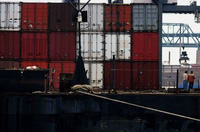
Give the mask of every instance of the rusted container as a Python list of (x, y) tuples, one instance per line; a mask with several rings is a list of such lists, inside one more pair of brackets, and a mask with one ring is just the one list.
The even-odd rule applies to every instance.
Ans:
[(130, 5), (120, 4), (106, 4), (105, 7), (105, 31), (108, 32), (130, 32), (131, 28), (131, 7)]
[(21, 22), (21, 3), (7, 2), (1, 2), (0, 5), (0, 30), (7, 31), (5, 30), (10, 31), (18, 31), (22, 28), (20, 28)]
[(50, 31), (64, 31), (68, 32), (71, 31), (75, 32), (76, 30), (76, 25), (78, 25), (74, 22), (72, 22), (72, 16), (73, 12), (77, 11), (68, 3), (49, 3), (49, 15), (50, 13), (49, 20), (49, 27)]
[(96, 62), (90, 61), (86, 61), (84, 62), (85, 68), (85, 69), (87, 72), (87, 77), (89, 80), (91, 86), (94, 87), (99, 88), (103, 88), (103, 62)]
[(152, 4), (134, 4), (130, 5), (132, 6), (132, 27), (134, 32), (146, 32), (144, 31), (153, 32), (158, 31), (158, 5)]
[(49, 59), (52, 61), (74, 61), (76, 56), (75, 53), (76, 55), (76, 36), (75, 32), (51, 32), (49, 36)]
[[(81, 31), (88, 31), (86, 32), (91, 31), (102, 32), (104, 29), (104, 4), (94, 3), (90, 3), (84, 7), (82, 11), (87, 11), (87, 22), (82, 22), (81, 25)], [(83, 4), (81, 4), (80, 7), (81, 8), (85, 5)]]
[(131, 35), (128, 33), (106, 33), (105, 36), (105, 60), (112, 60), (113, 56), (114, 55), (115, 55), (115, 59), (118, 60), (130, 60), (131, 58), (131, 50), (130, 52), (131, 46)]
[(18, 60), (20, 57), (20, 33), (18, 32), (0, 32), (0, 59), (7, 60)]
[[(51, 61), (49, 64), (49, 69), (55, 69), (54, 80), (54, 86), (55, 90), (59, 90), (60, 84), (60, 79), (61, 73), (69, 73), (73, 74), (74, 72), (75, 66), (75, 62), (73, 61)], [(51, 77), (52, 79), (52, 76)]]
[(147, 33), (147, 32), (145, 33), (142, 32), (138, 33), (133, 33), (132, 36), (132, 61), (158, 61), (159, 59), (159, 35), (160, 34), (151, 32)]
[(132, 62), (132, 88), (135, 90), (158, 90), (159, 86), (159, 62), (152, 62), (154, 61), (148, 62), (141, 61), (139, 62)]
[(22, 30), (35, 31), (47, 31), (48, 27), (48, 4), (46, 3), (22, 3)]
[(20, 67), (20, 62), (16, 61), (0, 61), (0, 69), (19, 69)]
[(113, 68), (113, 62), (111, 61), (109, 62), (105, 62), (104, 65), (104, 81), (105, 81), (104, 83), (105, 89), (109, 89), (113, 88), (113, 79), (114, 81), (114, 88), (117, 90), (126, 90), (131, 89), (131, 63), (129, 62), (120, 62), (116, 61), (114, 65), (114, 71)]
[[(83, 59), (89, 61), (102, 61), (104, 58), (104, 37), (102, 32), (84, 32), (82, 33), (81, 34), (81, 51)], [(76, 49), (76, 54), (78, 57), (79, 53), (79, 41), (77, 41)], [(77, 35), (77, 40), (79, 39), (78, 33)]]
[(40, 68), (48, 69), (48, 62), (46, 61), (22, 61), (21, 64), (21, 68), (26, 68), (28, 66), (38, 66), (36, 67)]
[(48, 57), (48, 52), (47, 54), (48, 48), (48, 46), (47, 41), (48, 43), (47, 36), (48, 38), (47, 33), (22, 33), (21, 36), (21, 44), (22, 42), (21, 49), (21, 58), (24, 59), (30, 59), (28, 60), (37, 59), (47, 59)]

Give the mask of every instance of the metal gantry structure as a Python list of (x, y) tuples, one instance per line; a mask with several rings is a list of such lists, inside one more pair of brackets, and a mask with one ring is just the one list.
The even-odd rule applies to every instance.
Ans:
[(197, 15), (198, 19), (199, 18), (198, 14), (200, 13), (200, 6), (198, 6), (197, 7), (196, 2), (194, 2), (189, 6), (180, 6), (176, 4), (167, 4), (168, 0), (152, 0), (153, 2), (158, 4), (159, 6), (159, 35), (160, 36), (159, 39), (159, 88), (163, 87), (162, 86), (162, 53), (163, 41), (163, 37), (161, 36), (164, 36), (162, 31), (162, 17), (163, 13), (191, 13)]
[(180, 47), (180, 41), (181, 43), (181, 47), (190, 47), (195, 48), (193, 47), (200, 49), (200, 33), (194, 33), (188, 24), (180, 23), (163, 23), (162, 26), (162, 46), (165, 47)]

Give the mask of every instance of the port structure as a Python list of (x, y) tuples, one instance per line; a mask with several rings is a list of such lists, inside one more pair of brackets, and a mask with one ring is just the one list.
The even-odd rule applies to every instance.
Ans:
[(200, 33), (194, 33), (188, 24), (180, 23), (163, 23), (162, 26), (162, 46), (165, 47), (180, 47), (180, 43), (181, 43), (181, 47), (187, 47), (198, 48), (199, 51), (200, 49)]

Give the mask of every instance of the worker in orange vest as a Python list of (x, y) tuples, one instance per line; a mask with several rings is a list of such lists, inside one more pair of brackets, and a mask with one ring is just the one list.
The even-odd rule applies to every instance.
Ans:
[(192, 89), (193, 89), (193, 87), (195, 76), (193, 73), (193, 71), (191, 71), (191, 72), (188, 76), (187, 80), (189, 83), (189, 90)]

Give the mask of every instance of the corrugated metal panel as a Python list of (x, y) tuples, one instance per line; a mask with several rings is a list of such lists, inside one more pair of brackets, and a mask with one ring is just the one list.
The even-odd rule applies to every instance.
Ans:
[(111, 33), (113, 34), (105, 34), (105, 59), (108, 60), (112, 59), (113, 57), (113, 55), (115, 55), (115, 59), (126, 60), (130, 60), (131, 56), (130, 58), (130, 47), (131, 47), (130, 45), (131, 41), (130, 34), (118, 33), (120, 34), (116, 33)]
[(1, 4), (0, 2), (0, 30), (18, 30), (16, 31), (20, 30), (21, 16), (21, 4), (19, 3), (6, 3), (2, 2)]
[(157, 62), (133, 62), (132, 65), (132, 85), (133, 89), (138, 90), (158, 90), (159, 86), (159, 63)]
[(149, 4), (133, 4), (132, 7), (132, 17), (133, 21), (132, 23), (133, 25), (132, 24), (133, 31), (157, 31), (158, 29), (158, 7), (157, 5)]
[(63, 62), (63, 73), (72, 73), (73, 75), (75, 68), (75, 62)]
[(48, 69), (48, 63), (45, 61), (22, 61), (21, 64), (21, 68), (26, 68), (28, 66), (36, 66), (40, 68), (43, 68)]
[(42, 30), (40, 31), (44, 30), (47, 30), (48, 28), (48, 4), (46, 3), (36, 3), (38, 4), (32, 3), (22, 3), (22, 30), (30, 30), (28, 31), (34, 30), (38, 30), (36, 31)]
[(49, 23), (50, 23), (49, 27), (51, 31), (74, 31), (75, 33), (76, 29), (76, 23), (73, 23), (72, 20), (72, 14), (75, 10), (76, 11), (69, 3), (49, 3), (49, 10), (50, 16)]
[(159, 34), (157, 33), (133, 33), (132, 36), (132, 60), (135, 61), (158, 61), (159, 59)]
[(46, 33), (35, 33), (35, 59), (44, 59), (48, 58), (48, 53), (46, 52), (48, 52), (47, 35)]
[(90, 85), (92, 85), (94, 87), (103, 88), (103, 62), (84, 62), (85, 68), (85, 69), (87, 72), (87, 78), (89, 78)]
[(15, 59), (19, 59), (20, 57), (20, 33), (18, 32), (0, 32), (0, 59), (4, 59), (8, 60), (8, 59), (12, 60)]
[[(103, 60), (104, 58), (104, 50), (103, 52), (104, 46), (103, 44), (104, 40), (103, 33), (98, 32), (96, 33), (90, 33), (92, 32), (88, 33), (88, 32), (86, 33), (82, 33), (81, 36), (81, 48), (82, 56), (84, 60), (94, 60), (92, 61)], [(77, 41), (77, 46), (75, 47), (77, 47), (76, 51), (78, 52), (76, 54), (78, 57), (79, 53), (78, 55), (79, 48), (78, 50), (79, 46), (79, 41)], [(77, 40), (79, 39), (77, 33)]]
[(20, 68), (20, 62), (16, 61), (0, 61), (0, 69), (16, 69)]
[(122, 90), (132, 89), (131, 88), (131, 63), (129, 62), (115, 62), (115, 68), (114, 68), (115, 70), (113, 70), (113, 63), (112, 61), (109, 62), (105, 62), (104, 64), (105, 68), (104, 72), (105, 72), (104, 78), (105, 84), (104, 82), (105, 86), (104, 88), (107, 89), (112, 88), (113, 78), (113, 71), (114, 71), (114, 80), (115, 86), (114, 84), (115, 89)]
[(51, 61), (49, 64), (49, 69), (55, 68), (53, 69), (55, 69), (54, 80), (54, 86), (55, 90), (59, 90), (60, 84), (60, 73), (74, 73), (75, 65), (76, 64), (72, 61)]
[(21, 58), (24, 59), (47, 59), (48, 57), (47, 50), (48, 52), (47, 39), (47, 33), (22, 33), (21, 38), (22, 40), (21, 55), (22, 53)]
[(106, 4), (108, 5), (105, 5), (105, 31), (110, 32), (129, 32), (131, 28), (131, 6), (129, 5), (110, 4)]
[(75, 49), (76, 43), (76, 36), (75, 32), (52, 32), (51, 34), (50, 32), (49, 43), (49, 57), (51, 61), (59, 61), (63, 60), (68, 61), (74, 61), (76, 56), (75, 54), (76, 47)]
[[(103, 31), (104, 29), (104, 5), (102, 4), (97, 4), (91, 3), (93, 4), (89, 4), (84, 7), (83, 11), (87, 11), (87, 21), (89, 22), (82, 22), (81, 25), (81, 31)], [(81, 3), (80, 8), (82, 8), (84, 4), (82, 4)]]

